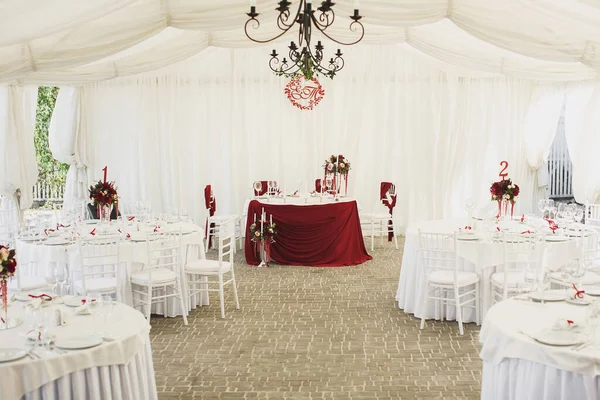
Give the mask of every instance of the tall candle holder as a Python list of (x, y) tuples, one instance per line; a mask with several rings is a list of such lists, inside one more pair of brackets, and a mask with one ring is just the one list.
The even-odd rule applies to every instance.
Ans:
[(250, 227), (250, 234), (252, 238), (251, 241), (255, 243), (255, 250), (258, 254), (261, 261), (258, 267), (269, 267), (271, 249), (271, 245), (276, 242), (274, 239), (277, 234), (276, 225), (271, 214), (268, 219), (263, 207), (260, 218), (259, 222), (254, 214), (254, 222)]

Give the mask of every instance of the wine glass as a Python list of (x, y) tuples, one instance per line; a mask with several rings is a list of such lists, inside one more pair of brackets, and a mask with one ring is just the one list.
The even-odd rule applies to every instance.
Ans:
[(575, 222), (580, 223), (582, 222), (584, 214), (584, 210), (583, 207), (581, 207), (575, 206), (574, 218)]
[[(102, 309), (104, 317), (104, 320), (105, 330), (107, 329), (109, 320), (112, 316), (113, 310), (113, 306), (114, 302), (113, 299), (111, 295), (103, 295), (102, 298)], [(104, 336), (110, 336), (106, 331)]]
[(58, 296), (64, 296), (65, 294), (65, 289), (67, 278), (68, 277), (67, 270), (65, 265), (57, 265), (56, 269), (55, 270), (55, 275), (58, 287), (58, 289), (56, 293)]
[(566, 212), (567, 208), (567, 204), (563, 203), (559, 203), (557, 209), (557, 218), (561, 218), (562, 219), (567, 217)]
[(469, 220), (470, 219), (472, 218), (472, 213), (475, 207), (475, 203), (471, 197), (468, 197), (465, 201), (465, 208), (467, 212)]
[(51, 287), (52, 293), (54, 295), (56, 294), (57, 284), (56, 271), (58, 267), (54, 262), (47, 267), (45, 276), (45, 280), (47, 284)]
[(544, 214), (547, 208), (547, 200), (545, 199), (540, 199), (538, 202), (538, 208), (542, 215), (542, 219), (544, 216)]

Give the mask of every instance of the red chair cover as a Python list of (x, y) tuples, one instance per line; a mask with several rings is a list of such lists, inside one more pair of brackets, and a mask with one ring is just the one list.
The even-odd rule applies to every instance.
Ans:
[[(393, 184), (390, 182), (381, 182), (380, 187), (380, 199), (385, 206), (388, 207), (390, 216), (393, 215), (393, 209), (396, 205), (397, 195), (391, 196), (392, 199), (391, 204), (386, 195), (388, 191)], [(394, 233), (393, 232), (393, 220), (390, 218), (388, 225), (390, 228), (388, 232), (388, 241), (392, 241)]]
[[(205, 205), (208, 212), (209, 216), (214, 216), (216, 211), (216, 200), (213, 195), (211, 185), (206, 185), (205, 190), (204, 188)], [(209, 228), (208, 223), (208, 219), (207, 217), (205, 232), (205, 237), (208, 237), (208, 232)], [(209, 239), (209, 248), (213, 247), (212, 246), (212, 235)], [(211, 223), (210, 226), (211, 229), (215, 227), (215, 223)]]
[(258, 219), (263, 208), (267, 215), (272, 216), (274, 222), (277, 226), (278, 234), (270, 248), (270, 259), (284, 265), (315, 266), (337, 266), (358, 265), (373, 258), (366, 251), (361, 228), (356, 201), (305, 206), (289, 205), (275, 205), (254, 200), (249, 203), (246, 228), (245, 255), (247, 263), (253, 265), (257, 265), (261, 262), (258, 256), (256, 243), (252, 242), (249, 230), (250, 225), (254, 223), (254, 214)]
[(254, 191), (254, 195), (257, 196), (261, 196), (268, 192), (268, 181), (260, 181), (262, 186), (260, 191), (253, 189)]

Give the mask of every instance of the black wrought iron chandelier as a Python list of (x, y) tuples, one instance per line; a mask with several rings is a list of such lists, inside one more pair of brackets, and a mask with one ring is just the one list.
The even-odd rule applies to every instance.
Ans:
[(270, 39), (264, 40), (255, 39), (249, 34), (248, 28), (251, 24), (254, 29), (260, 28), (260, 23), (257, 18), (259, 15), (256, 11), (255, 0), (251, 0), (251, 5), (248, 19), (244, 27), (246, 36), (251, 40), (257, 43), (266, 43), (278, 39), (290, 30), (297, 23), (299, 27), (298, 36), (298, 46), (293, 40), (289, 47), (288, 57), (284, 57), (281, 62), (275, 48), (270, 55), (269, 66), (278, 76), (295, 77), (301, 74), (307, 79), (312, 79), (315, 74), (320, 74), (333, 79), (337, 72), (343, 69), (344, 65), (343, 55), (340, 49), (328, 61), (324, 61), (323, 54), (324, 47), (320, 40), (311, 50), (311, 38), (313, 26), (326, 37), (336, 43), (343, 45), (354, 45), (361, 41), (364, 36), (364, 28), (360, 20), (359, 10), (355, 7), (354, 15), (350, 16), (351, 22), (349, 26), (350, 31), (360, 35), (357, 40), (346, 43), (333, 38), (325, 31), (335, 22), (335, 14), (333, 10), (334, 3), (330, 0), (322, 1), (321, 6), (314, 10), (312, 8), (311, 0), (300, 0), (297, 11), (293, 17), (290, 12), (291, 1), (280, 0), (276, 9), (279, 13), (277, 20), (277, 26), (282, 32)]

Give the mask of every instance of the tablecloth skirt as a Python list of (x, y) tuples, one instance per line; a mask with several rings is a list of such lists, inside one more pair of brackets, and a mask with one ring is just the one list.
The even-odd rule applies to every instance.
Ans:
[(90, 400), (157, 400), (157, 394), (151, 347), (149, 340), (142, 350), (126, 365), (116, 365), (96, 367), (81, 370), (62, 377), (41, 387), (37, 390), (29, 393), (21, 398), (25, 400), (79, 400), (83, 399)]
[(527, 360), (508, 358), (496, 365), (483, 361), (483, 368), (481, 400), (593, 400), (600, 399), (600, 376), (588, 376), (555, 368)]

